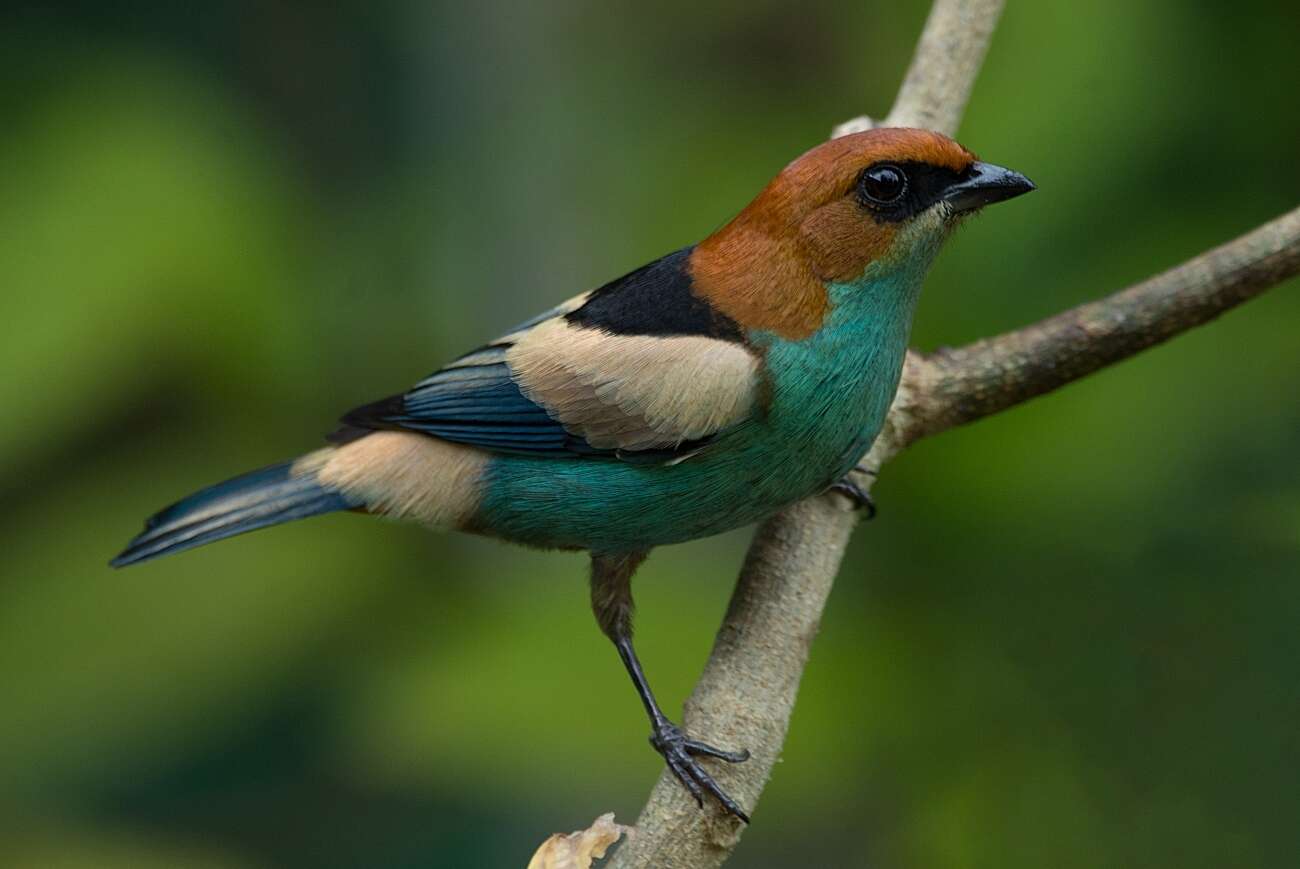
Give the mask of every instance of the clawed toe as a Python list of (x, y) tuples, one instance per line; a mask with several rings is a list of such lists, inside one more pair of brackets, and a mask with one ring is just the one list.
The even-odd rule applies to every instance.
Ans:
[(683, 744), (687, 752), (693, 755), (713, 757), (732, 763), (744, 762), (750, 758), (749, 750), (731, 751), (726, 751), (695, 740), (686, 739)]
[(657, 728), (650, 738), (651, 745), (663, 756), (668, 767), (703, 809), (705, 791), (712, 795), (728, 812), (746, 823), (751, 819), (738, 803), (728, 795), (696, 760), (696, 756), (710, 757), (733, 763), (743, 762), (751, 756), (747, 750), (727, 751), (696, 740), (688, 739), (676, 725), (667, 722), (662, 726)]
[(865, 519), (870, 520), (876, 516), (877, 510), (874, 500), (869, 493), (846, 476), (831, 486), (830, 490), (840, 493), (852, 501), (855, 509), (865, 510)]

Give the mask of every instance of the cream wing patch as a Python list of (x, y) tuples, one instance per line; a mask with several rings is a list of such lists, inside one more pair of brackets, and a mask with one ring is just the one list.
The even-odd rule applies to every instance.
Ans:
[(388, 516), (419, 522), (437, 528), (452, 528), (461, 526), (472, 517), (480, 502), (481, 476), (488, 457), (477, 449), (410, 432), (377, 431), (342, 446), (325, 448), (304, 456), (294, 466), (294, 474), (313, 474), (322, 485), (361, 499), (369, 510)]
[(564, 427), (596, 448), (632, 450), (671, 447), (716, 433), (747, 418), (755, 404), (759, 380), (759, 359), (737, 343), (700, 336), (654, 336), (613, 334), (572, 325), (560, 317), (537, 325), (521, 336), (505, 355), (514, 377), (526, 397), (544, 407)]

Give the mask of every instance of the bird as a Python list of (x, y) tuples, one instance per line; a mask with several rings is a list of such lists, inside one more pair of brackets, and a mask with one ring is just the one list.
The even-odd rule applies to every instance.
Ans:
[(706, 793), (743, 823), (750, 817), (699, 762), (702, 757), (739, 764), (750, 754), (694, 740), (663, 711), (634, 648), (632, 576), (652, 548), (705, 537), (761, 520), (798, 501), (834, 488), (866, 501), (847, 477), (877, 437), (898, 386), (921, 284), (939, 249), (960, 223), (983, 207), (1036, 189), (1025, 175), (981, 160), (945, 134), (920, 129), (881, 127), (825, 141), (790, 162), (735, 217), (707, 237), (555, 307), (445, 365), (407, 390), (348, 411), (322, 448), (198, 491), (154, 515), (111, 565), (119, 568), (283, 522), (339, 511), (355, 511), (482, 535), (532, 547), (589, 552), (591, 605), (600, 629), (613, 643), (647, 713), (651, 745), (703, 810)]

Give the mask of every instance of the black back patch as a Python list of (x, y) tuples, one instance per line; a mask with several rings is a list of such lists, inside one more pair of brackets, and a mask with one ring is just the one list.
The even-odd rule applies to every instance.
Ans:
[(737, 323), (694, 294), (688, 267), (693, 245), (667, 255), (595, 290), (581, 307), (565, 315), (567, 321), (578, 326), (601, 329), (609, 333), (631, 335), (684, 336), (697, 335), (743, 343), (744, 337)]

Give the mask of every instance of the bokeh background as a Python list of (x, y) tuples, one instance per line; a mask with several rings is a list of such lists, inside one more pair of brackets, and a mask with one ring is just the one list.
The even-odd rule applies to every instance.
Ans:
[[(337, 515), (250, 536), (115, 574), (104, 565), (151, 511), (200, 486), (314, 447), (342, 410), (397, 390), (527, 315), (708, 233), (743, 205), (774, 172), (850, 115), (886, 112), (924, 18), (927, 2), (751, 2), (342, 3), (319, 9), (262, 0), (200, 5), (126, 0), (119, 3), (8, 3), (0, 21), (0, 400), (0, 576), (0, 865), (12, 867), (522, 867), (542, 838), (611, 810), (630, 821), (659, 770), (635, 696), (587, 610), (583, 560)], [(922, 444), (889, 468), (877, 489), (882, 515), (858, 532), (815, 646), (784, 756), (733, 863), (745, 867), (1200, 867), (1293, 865), (1300, 848), (1300, 292), (1294, 280), (1206, 328), (1022, 408)], [(1041, 191), (982, 217), (953, 241), (929, 280), (914, 339), (919, 347), (954, 344), (1026, 323), (1161, 270), (1300, 202), (1300, 18), (1291, 0), (1034, 1), (1009, 3), (960, 137), (987, 158), (1026, 171)], [(639, 577), (641, 651), (662, 697), (676, 710), (703, 664), (750, 531), (657, 552)]]

